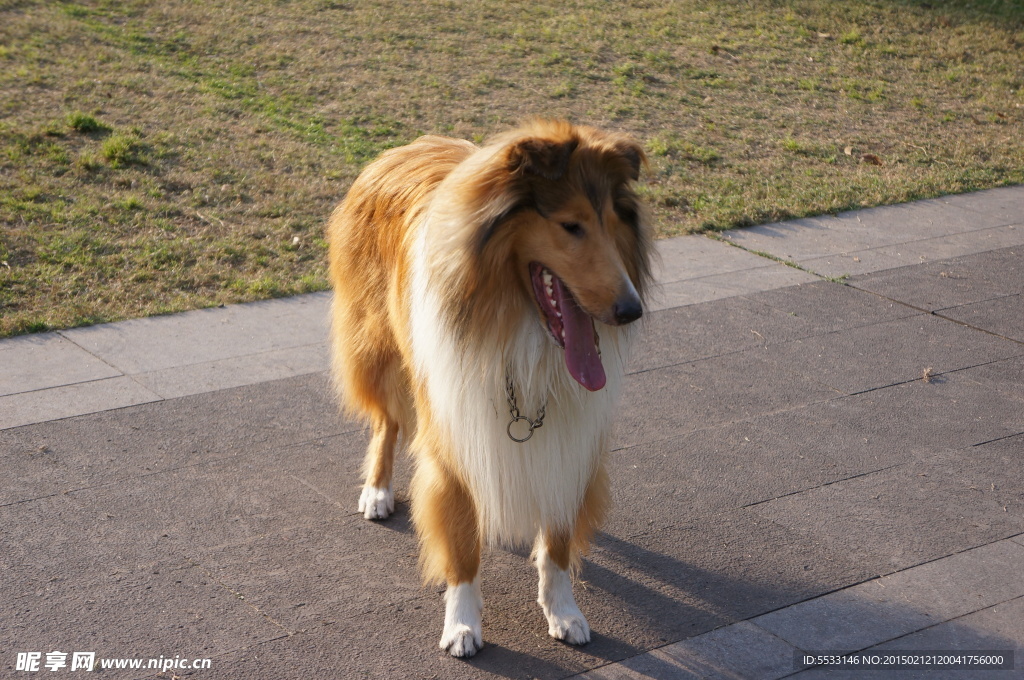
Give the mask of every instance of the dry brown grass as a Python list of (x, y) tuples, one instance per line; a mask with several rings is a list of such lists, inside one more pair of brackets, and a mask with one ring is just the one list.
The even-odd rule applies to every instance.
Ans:
[(645, 190), (662, 235), (729, 227), (1024, 181), (1024, 10), (1017, 2), (768, 2), (732, 3), (651, 1), (610, 6), (603, 2), (332, 2), (327, 0), (190, 2), (0, 0), (0, 307), (0, 336), (321, 289), (326, 285), (322, 229), (326, 216), (364, 163), (382, 150), (430, 132), (478, 140), (531, 115), (558, 116), (630, 132), (645, 141), (654, 162)]

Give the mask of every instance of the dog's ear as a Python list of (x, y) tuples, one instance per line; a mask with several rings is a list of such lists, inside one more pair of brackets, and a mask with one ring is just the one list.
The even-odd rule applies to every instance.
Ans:
[(638, 180), (641, 168), (648, 168), (648, 163), (647, 158), (641, 146), (636, 142), (630, 139), (619, 139), (614, 145), (615, 152), (621, 156), (628, 164), (630, 169), (630, 178), (634, 181)]
[(562, 177), (568, 168), (570, 156), (577, 146), (579, 141), (575, 138), (557, 141), (539, 138), (528, 138), (517, 142), (510, 148), (508, 156), (508, 166), (511, 171), (531, 173), (550, 180), (556, 180)]

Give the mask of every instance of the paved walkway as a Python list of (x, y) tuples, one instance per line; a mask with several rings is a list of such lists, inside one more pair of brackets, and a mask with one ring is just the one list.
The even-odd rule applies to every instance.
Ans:
[(534, 598), (535, 578), (525, 554), (496, 550), (487, 555), (483, 573), (486, 648), (468, 663), (448, 659), (435, 648), (444, 609), (439, 591), (420, 588), (405, 496), (410, 466), (399, 466), (399, 512), (386, 523), (368, 523), (354, 512), (366, 432), (337, 415), (325, 378), (326, 293), (0, 341), (0, 631), (3, 677), (32, 676), (15, 670), (18, 652), (68, 652), (92, 651), (100, 658), (211, 658), (209, 670), (104, 671), (102, 677), (288, 678), (381, 677), (644, 678), (976, 677), (973, 670), (802, 670), (797, 659), (806, 652), (1015, 651), (1015, 670), (987, 670), (980, 678), (1024, 677), (1024, 186), (1011, 188), (728, 232), (721, 241), (695, 235), (661, 242), (660, 290), (629, 380), (611, 459), (615, 510), (584, 567), (578, 596), (595, 632), (593, 643), (578, 650), (550, 641)]

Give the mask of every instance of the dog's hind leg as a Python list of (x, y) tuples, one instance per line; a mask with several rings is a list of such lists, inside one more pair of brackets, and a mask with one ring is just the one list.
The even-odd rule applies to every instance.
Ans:
[(393, 464), (399, 429), (398, 422), (383, 413), (374, 416), (372, 420), (373, 433), (364, 462), (365, 483), (360, 496), (358, 508), (366, 519), (386, 519), (394, 510), (394, 495), (392, 486)]
[(481, 546), (475, 506), (464, 484), (432, 459), (421, 459), (412, 482), (412, 516), (421, 544), (421, 564), (426, 580), (433, 582), (444, 580), (447, 584), (445, 622), (439, 646), (455, 657), (472, 657), (482, 646), (482, 612), (483, 604), (478, 573), (480, 564)]
[(589, 624), (575, 601), (572, 590), (571, 562), (572, 540), (566, 533), (543, 531), (535, 548), (536, 562), (539, 576), (538, 601), (548, 622), (550, 635), (555, 638), (576, 645), (584, 644), (590, 641), (590, 631)]
[(415, 429), (412, 420), (413, 409), (408, 396), (408, 389), (405, 375), (397, 358), (390, 356), (384, 359), (362, 365), (376, 366), (375, 370), (366, 370), (351, 382), (358, 388), (360, 410), (371, 420), (372, 436), (363, 463), (364, 484), (359, 501), (358, 509), (366, 519), (385, 519), (393, 512), (395, 503), (392, 482), (395, 453), (400, 431), (405, 438)]

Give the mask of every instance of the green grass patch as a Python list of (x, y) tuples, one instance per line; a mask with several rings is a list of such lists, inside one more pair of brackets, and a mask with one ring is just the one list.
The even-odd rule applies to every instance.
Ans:
[(66, 122), (67, 126), (76, 131), (82, 133), (91, 133), (105, 131), (109, 130), (109, 127), (99, 122), (94, 116), (80, 112), (71, 112), (66, 117)]
[(138, 136), (130, 133), (116, 133), (104, 140), (99, 152), (113, 169), (119, 169), (132, 165), (146, 165), (147, 161), (144, 154), (145, 148)]
[(840, 38), (840, 43), (847, 45), (853, 45), (862, 42), (862, 33), (857, 29), (852, 29), (843, 33)]
[[(898, 2), (799, 0), (780, 9), (778, 2), (723, 3), (706, 0), (608, 4), (479, 1), (468, 14), (445, 0), (418, 3), (250, 0), (225, 11), (223, 3), (17, 0), (0, 26), (0, 264), (0, 336), (323, 289), (327, 285), (323, 222), (361, 168), (379, 153), (423, 134), (445, 134), (480, 142), (529, 116), (557, 116), (631, 133), (645, 145), (652, 165), (640, 191), (651, 204), (659, 236), (739, 226), (1024, 182), (1024, 6), (1013, 0)], [(882, 165), (860, 162), (865, 153), (878, 158)]]

